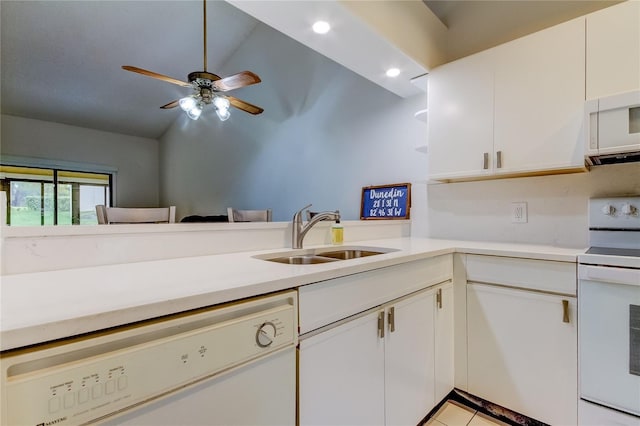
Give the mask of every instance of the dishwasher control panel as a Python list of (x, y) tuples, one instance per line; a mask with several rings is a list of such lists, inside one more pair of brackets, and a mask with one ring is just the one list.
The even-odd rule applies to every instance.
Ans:
[(144, 403), (169, 394), (177, 389), (207, 380), (215, 380), (227, 371), (241, 368), (274, 352), (297, 345), (297, 300), (293, 291), (282, 294), (156, 321), (146, 325), (127, 327), (123, 330), (51, 346), (45, 349), (9, 354), (2, 357), (2, 424), (62, 425), (92, 422), (133, 405)]

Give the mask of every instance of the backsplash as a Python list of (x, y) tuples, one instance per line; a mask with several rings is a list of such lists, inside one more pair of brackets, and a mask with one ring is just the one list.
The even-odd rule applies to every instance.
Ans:
[[(0, 275), (47, 271), (177, 258), (269, 249), (291, 249), (291, 224), (287, 222), (253, 222), (249, 223), (196, 223), (75, 226), (13, 227), (3, 227), (0, 248)], [(376, 220), (372, 221), (343, 221), (345, 244), (353, 244), (363, 240), (409, 237), (412, 223), (406, 220)], [(332, 222), (328, 221), (318, 224), (308, 232), (304, 242), (306, 247), (331, 244), (330, 230)]]
[[(625, 164), (595, 167), (587, 173), (443, 184), (427, 185), (427, 212), (420, 220), (425, 220), (425, 234), (432, 238), (438, 238), (538, 244), (580, 248), (588, 246), (587, 223), (587, 207), (589, 198), (607, 196), (640, 195), (640, 163)], [(511, 223), (511, 204), (515, 202), (527, 202), (528, 216), (526, 223)]]

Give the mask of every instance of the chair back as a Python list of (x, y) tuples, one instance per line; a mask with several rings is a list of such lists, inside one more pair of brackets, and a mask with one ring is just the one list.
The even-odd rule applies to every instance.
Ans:
[(256, 210), (241, 210), (230, 208), (227, 209), (228, 215), (228, 222), (272, 222), (272, 209)]
[(147, 223), (175, 223), (175, 206), (156, 208), (130, 208), (108, 207), (101, 205), (96, 205), (96, 211), (99, 224), (124, 224)]

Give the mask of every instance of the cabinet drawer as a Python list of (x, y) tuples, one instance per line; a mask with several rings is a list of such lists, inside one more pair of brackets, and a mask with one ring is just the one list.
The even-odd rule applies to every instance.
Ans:
[(576, 264), (572, 262), (564, 262), (504, 257), (481, 255), (467, 255), (466, 264), (467, 281), (472, 282), (487, 283), (571, 295), (576, 295), (577, 282), (576, 273)]
[(416, 261), (307, 285), (299, 288), (299, 319), (300, 333), (303, 334), (355, 314), (380, 305), (407, 294), (448, 280), (452, 278), (452, 255), (444, 255), (428, 259)]

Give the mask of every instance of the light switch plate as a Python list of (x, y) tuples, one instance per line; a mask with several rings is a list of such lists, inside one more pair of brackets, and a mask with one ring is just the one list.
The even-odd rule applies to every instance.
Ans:
[(511, 205), (511, 223), (527, 223), (528, 221), (527, 202), (512, 202)]

